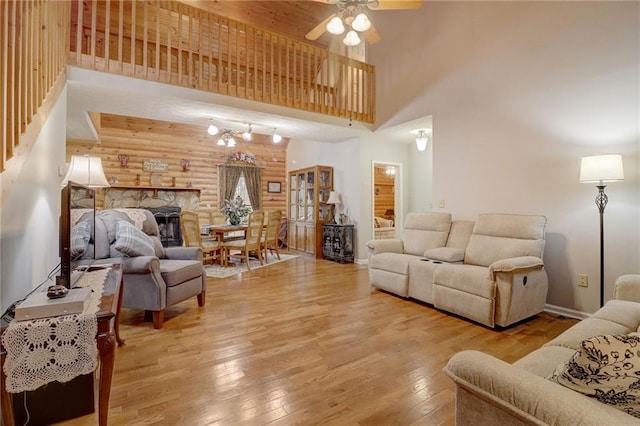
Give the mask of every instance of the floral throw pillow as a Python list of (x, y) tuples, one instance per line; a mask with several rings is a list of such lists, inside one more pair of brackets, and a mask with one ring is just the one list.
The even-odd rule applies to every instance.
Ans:
[(567, 363), (559, 366), (548, 379), (571, 389), (597, 399), (601, 403), (607, 404), (626, 413), (640, 418), (640, 335), (636, 334), (628, 335), (612, 335), (596, 336), (583, 341), (580, 348)]

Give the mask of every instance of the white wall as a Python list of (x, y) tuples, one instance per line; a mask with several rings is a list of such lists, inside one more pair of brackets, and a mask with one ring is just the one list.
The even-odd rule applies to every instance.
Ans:
[(0, 249), (2, 253), (0, 264), (1, 307), (3, 311), (14, 302), (21, 299), (30, 291), (45, 280), (48, 274), (59, 262), (58, 248), (59, 242), (60, 184), (62, 177), (58, 176), (58, 166), (65, 165), (65, 132), (67, 97), (64, 89), (41, 131), (17, 178), (4, 202), (0, 216)]
[[(454, 218), (472, 219), (480, 212), (544, 213), (548, 219), (545, 262), (550, 278), (548, 303), (584, 311), (595, 311), (599, 304), (599, 254), (598, 215), (594, 202), (596, 187), (577, 183), (581, 156), (605, 153), (620, 153), (624, 155), (625, 181), (607, 186), (610, 201), (605, 213), (606, 263), (606, 299), (612, 296), (613, 281), (619, 274), (640, 272), (640, 260), (639, 105), (640, 2), (425, 2), (419, 11), (395, 12), (394, 18), (375, 23), (384, 40), (370, 50), (370, 61), (376, 66), (378, 87), (378, 126), (390, 126), (433, 113), (433, 200), (446, 200), (446, 209), (433, 209), (453, 212)], [(577, 288), (576, 273), (588, 273), (590, 288)]]

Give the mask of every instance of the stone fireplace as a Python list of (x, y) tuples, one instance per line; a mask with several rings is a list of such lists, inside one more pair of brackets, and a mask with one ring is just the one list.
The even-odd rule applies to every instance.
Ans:
[(169, 247), (182, 246), (182, 240), (180, 218), (180, 213), (181, 209), (178, 207), (148, 207), (147, 209), (155, 216), (160, 232), (160, 239), (164, 247)]

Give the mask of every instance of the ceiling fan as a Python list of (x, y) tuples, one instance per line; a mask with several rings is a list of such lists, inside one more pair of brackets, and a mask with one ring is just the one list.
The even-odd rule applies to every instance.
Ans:
[(361, 33), (369, 44), (374, 44), (380, 41), (381, 37), (371, 21), (369, 17), (370, 11), (381, 10), (418, 9), (421, 5), (421, 1), (417, 0), (313, 0), (313, 1), (337, 5), (338, 11), (325, 19), (319, 24), (304, 36), (309, 40), (317, 40), (323, 33), (328, 32), (337, 35), (343, 34), (346, 30), (346, 35), (343, 40), (343, 43), (348, 46), (353, 46), (357, 45), (361, 42), (360, 35)]

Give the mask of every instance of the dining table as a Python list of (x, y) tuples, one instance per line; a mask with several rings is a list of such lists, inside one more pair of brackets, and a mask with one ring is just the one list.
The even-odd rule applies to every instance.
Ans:
[[(229, 241), (240, 239), (244, 239), (248, 225), (246, 224), (240, 224), (234, 225), (230, 224), (214, 225), (208, 225), (209, 235), (214, 236), (222, 244)], [(222, 267), (229, 266), (227, 260), (227, 254), (223, 248), (220, 258), (220, 264)], [(236, 235), (228, 235), (230, 234), (238, 234)]]

